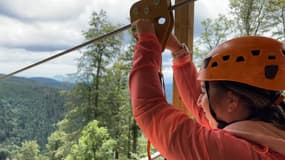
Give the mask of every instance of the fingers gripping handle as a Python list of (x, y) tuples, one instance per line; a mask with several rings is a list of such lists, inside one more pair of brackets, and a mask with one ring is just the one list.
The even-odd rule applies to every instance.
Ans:
[(172, 11), (170, 10), (171, 6), (171, 1), (169, 0), (141, 0), (132, 5), (132, 6), (130, 10), (130, 14), (131, 22), (133, 22), (137, 20), (142, 18), (146, 19), (150, 19), (155, 22), (154, 23), (156, 34), (161, 44), (162, 50), (164, 49), (169, 36), (171, 33), (174, 23)]

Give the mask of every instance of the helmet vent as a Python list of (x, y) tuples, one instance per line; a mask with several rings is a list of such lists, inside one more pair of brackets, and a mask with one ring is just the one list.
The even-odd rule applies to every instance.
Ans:
[(212, 68), (213, 66), (213, 68), (218, 66), (218, 63), (217, 62), (213, 62), (211, 66)]
[(205, 68), (207, 68), (212, 57), (208, 57), (204, 59), (203, 66)]
[(265, 66), (265, 77), (268, 79), (274, 79), (277, 73), (278, 69), (278, 65), (267, 65), (269, 66)]
[(253, 56), (256, 56), (260, 55), (260, 50), (252, 50), (251, 52)]
[(230, 56), (228, 55), (222, 57), (224, 61), (225, 61), (229, 60)]
[(243, 56), (239, 56), (238, 58), (237, 56), (236, 62), (244, 62), (245, 60)]
[(277, 59), (276, 58), (276, 56), (274, 55), (268, 55), (268, 59), (271, 60)]
[(282, 50), (283, 56), (285, 56), (285, 50)]

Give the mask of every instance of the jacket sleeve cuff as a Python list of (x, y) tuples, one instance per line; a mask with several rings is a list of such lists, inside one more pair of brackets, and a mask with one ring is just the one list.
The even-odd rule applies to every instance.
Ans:
[(190, 59), (192, 59), (190, 55), (189, 54), (175, 59), (174, 58), (173, 65), (173, 69), (175, 69), (183, 66), (188, 63), (192, 63), (192, 60)]

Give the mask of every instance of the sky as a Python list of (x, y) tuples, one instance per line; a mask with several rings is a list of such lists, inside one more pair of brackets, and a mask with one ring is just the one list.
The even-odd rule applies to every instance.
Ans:
[[(84, 42), (84, 38), (81, 32), (88, 30), (88, 25), (92, 12), (97, 12), (101, 10), (105, 10), (110, 21), (116, 24), (120, 24), (124, 25), (129, 24), (129, 10), (132, 4), (138, 0), (0, 0), (0, 74), (7, 74), (34, 63)], [(68, 54), (18, 74), (15, 76), (30, 77), (46, 77), (53, 78), (70, 74), (75, 73), (77, 69), (77, 60), (81, 55), (80, 51), (75, 51)], [(228, 0), (197, 0), (195, 3), (195, 28), (194, 26), (195, 37), (198, 37), (202, 29), (200, 22), (206, 18), (213, 18), (228, 11)], [(170, 67), (171, 60), (164, 63), (166, 78), (172, 74)]]

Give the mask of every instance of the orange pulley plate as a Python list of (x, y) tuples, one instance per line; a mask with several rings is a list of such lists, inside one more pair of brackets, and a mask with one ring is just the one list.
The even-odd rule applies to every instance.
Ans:
[(132, 5), (132, 6), (130, 10), (131, 23), (137, 20), (142, 18), (149, 19), (153, 20), (156, 32), (156, 34), (161, 44), (162, 49), (164, 49), (169, 36), (172, 30), (174, 22), (173, 17), (172, 11), (170, 10), (171, 6), (171, 1), (169, 0), (141, 0)]

